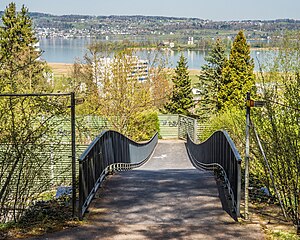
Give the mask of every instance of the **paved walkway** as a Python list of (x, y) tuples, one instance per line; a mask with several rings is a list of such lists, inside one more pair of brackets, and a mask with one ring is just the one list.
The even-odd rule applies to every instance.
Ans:
[(218, 188), (214, 177), (209, 173), (195, 169), (190, 163), (183, 142), (175, 141), (162, 141), (158, 146), (152, 158), (142, 167), (133, 171), (119, 173), (112, 176), (98, 192), (89, 209), (88, 222), (82, 226), (57, 233), (51, 234), (39, 239), (111, 239), (115, 240), (122, 239), (132, 240), (137, 239), (204, 239), (208, 240), (213, 239), (263, 239), (259, 225), (253, 224), (242, 224), (235, 222), (225, 210), (226, 204), (221, 203)]

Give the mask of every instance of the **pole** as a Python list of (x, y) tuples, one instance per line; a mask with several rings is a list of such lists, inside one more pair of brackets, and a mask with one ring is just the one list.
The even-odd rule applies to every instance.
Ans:
[(75, 136), (76, 138), (75, 131), (75, 94), (73, 91), (71, 94), (71, 131), (72, 153), (72, 216), (75, 217), (76, 201), (76, 145)]
[(248, 220), (249, 218), (249, 161), (250, 143), (250, 92), (247, 92), (246, 105), (246, 139), (245, 158), (245, 213), (244, 211), (245, 216), (245, 220)]
[(194, 143), (197, 143), (197, 121), (198, 120), (194, 119), (194, 127), (193, 125), (194, 129)]

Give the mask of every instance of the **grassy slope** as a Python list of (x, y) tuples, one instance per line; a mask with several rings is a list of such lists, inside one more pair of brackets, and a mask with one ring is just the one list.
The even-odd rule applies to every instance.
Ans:
[[(48, 63), (48, 64), (52, 70), (55, 76), (59, 77), (62, 76), (66, 76), (64, 77), (70, 76), (72, 67), (73, 64), (59, 63)], [(189, 69), (190, 76), (192, 81), (192, 83), (193, 87), (195, 83), (198, 82), (198, 78), (197, 75), (199, 75), (200, 70), (196, 69)]]
[(55, 75), (58, 76), (69, 76), (71, 72), (72, 66), (74, 64), (58, 63), (48, 63), (48, 64), (52, 70)]

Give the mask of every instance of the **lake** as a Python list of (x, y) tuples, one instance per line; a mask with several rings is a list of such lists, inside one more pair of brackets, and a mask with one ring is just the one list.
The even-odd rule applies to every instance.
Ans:
[[(73, 63), (77, 59), (82, 59), (85, 53), (87, 47), (93, 40), (88, 38), (68, 39), (59, 38), (51, 39), (47, 39), (43, 38), (45, 39), (40, 39), (40, 49), (43, 51), (42, 58), (48, 62), (59, 63)], [(204, 58), (208, 51), (194, 51), (186, 50), (182, 52), (187, 59), (189, 69), (200, 69), (205, 62)], [(268, 59), (270, 59), (270, 50), (251, 50), (251, 56), (255, 62), (255, 70), (259, 71), (258, 62), (263, 63)], [(169, 51), (165, 54), (167, 54), (169, 58), (169, 67), (175, 67), (179, 58), (181, 54), (181, 51)], [(139, 51), (138, 54), (141, 58), (147, 59), (147, 51)]]

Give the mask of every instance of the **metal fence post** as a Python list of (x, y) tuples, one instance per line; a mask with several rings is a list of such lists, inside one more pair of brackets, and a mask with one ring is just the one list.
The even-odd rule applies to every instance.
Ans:
[(71, 94), (71, 127), (72, 151), (72, 216), (75, 217), (76, 201), (76, 144), (75, 137), (76, 139), (75, 130), (75, 94), (73, 91)]
[(194, 119), (194, 142), (197, 143), (197, 119)]
[(180, 134), (181, 120), (179, 113), (178, 115), (178, 121), (177, 119), (178, 123), (178, 137), (176, 138), (180, 139)]
[(250, 143), (250, 92), (247, 93), (246, 104), (246, 137), (245, 156), (245, 210), (244, 215), (245, 213), (245, 219), (248, 220), (249, 218), (249, 161)]

